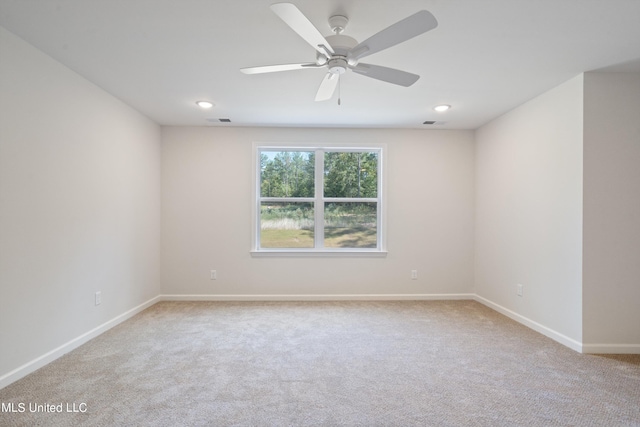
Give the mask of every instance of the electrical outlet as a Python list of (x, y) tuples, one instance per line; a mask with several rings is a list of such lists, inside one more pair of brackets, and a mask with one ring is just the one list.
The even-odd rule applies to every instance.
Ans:
[(521, 284), (517, 284), (517, 295), (521, 297), (523, 296), (523, 285)]
[(210, 273), (210, 279), (213, 280), (217, 280), (217, 271), (215, 270), (211, 270)]
[(411, 270), (411, 279), (413, 280), (417, 280), (418, 276), (418, 274), (417, 270)]
[(101, 304), (101, 291), (99, 291), (95, 293), (95, 304), (96, 306)]

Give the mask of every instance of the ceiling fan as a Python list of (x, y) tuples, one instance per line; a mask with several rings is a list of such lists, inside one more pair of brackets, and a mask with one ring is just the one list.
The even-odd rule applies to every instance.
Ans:
[(316, 50), (316, 62), (263, 66), (243, 68), (240, 71), (246, 74), (256, 74), (312, 68), (321, 68), (326, 67), (328, 71), (321, 83), (314, 100), (323, 101), (332, 98), (339, 81), (340, 75), (349, 70), (365, 76), (405, 87), (410, 86), (419, 79), (419, 75), (391, 68), (358, 62), (362, 58), (396, 45), (433, 29), (438, 25), (436, 18), (428, 11), (422, 10), (400, 21), (377, 33), (360, 43), (351, 37), (342, 34), (348, 22), (348, 18), (341, 15), (329, 17), (329, 24), (335, 34), (325, 37), (317, 29), (296, 6), (290, 3), (277, 3), (270, 6), (273, 12), (277, 15), (299, 35)]

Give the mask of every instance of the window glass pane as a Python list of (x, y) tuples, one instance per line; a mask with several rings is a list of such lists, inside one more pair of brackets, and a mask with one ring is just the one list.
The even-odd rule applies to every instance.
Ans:
[(325, 224), (324, 233), (325, 235), (324, 246), (330, 248), (377, 248), (377, 203), (325, 203)]
[(260, 213), (260, 246), (263, 248), (314, 248), (314, 214), (313, 203), (261, 202)]
[(324, 197), (377, 198), (377, 192), (378, 152), (325, 152), (324, 163)]
[(314, 176), (315, 156), (314, 152), (300, 151), (260, 151), (260, 197), (314, 197)]

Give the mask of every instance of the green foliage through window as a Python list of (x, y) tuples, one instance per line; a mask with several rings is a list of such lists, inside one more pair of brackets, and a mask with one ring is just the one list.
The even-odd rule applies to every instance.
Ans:
[[(379, 208), (379, 162), (380, 150), (334, 149), (296, 150), (259, 149), (260, 168), (259, 191), (259, 248), (378, 248)], [(318, 156), (321, 173), (316, 176), (316, 156)], [(316, 194), (316, 177), (318, 181), (318, 194)]]
[(314, 197), (314, 184), (315, 154), (312, 152), (306, 152), (294, 151), (292, 152), (262, 152), (260, 157), (261, 175), (261, 197)]
[(377, 153), (373, 152), (326, 152), (324, 156), (324, 197), (377, 198), (377, 181), (378, 159)]

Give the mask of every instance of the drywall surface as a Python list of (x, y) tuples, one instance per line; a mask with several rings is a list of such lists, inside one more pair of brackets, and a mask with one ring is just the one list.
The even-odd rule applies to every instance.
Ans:
[[(582, 300), (581, 295), (582, 253), (582, 105), (583, 77), (579, 76), (518, 107), (476, 131), (476, 158), (475, 291), (479, 296), (568, 338), (579, 344), (582, 338)], [(517, 295), (517, 284), (522, 284), (522, 296)]]
[[(423, 131), (347, 129), (162, 127), (162, 292), (169, 295), (230, 295), (271, 297), (281, 295), (315, 296), (365, 295), (421, 295), (470, 293), (472, 289), (473, 266), (474, 154), (473, 133), (468, 131)], [(339, 143), (350, 145), (386, 144), (387, 257), (383, 258), (296, 258), (292, 257), (264, 258), (251, 257), (253, 143)], [(218, 280), (210, 280), (210, 269), (217, 270)], [(418, 269), (418, 280), (411, 280), (410, 272)]]
[[(0, 377), (51, 351), (159, 294), (160, 184), (160, 127), (113, 97), (7, 31), (0, 29), (0, 188)], [(94, 306), (94, 293), (102, 292), (102, 304)]]
[(585, 87), (584, 132), (584, 254), (583, 287), (584, 341), (589, 346), (636, 346), (636, 352), (640, 352), (640, 73), (586, 73), (584, 83)]

